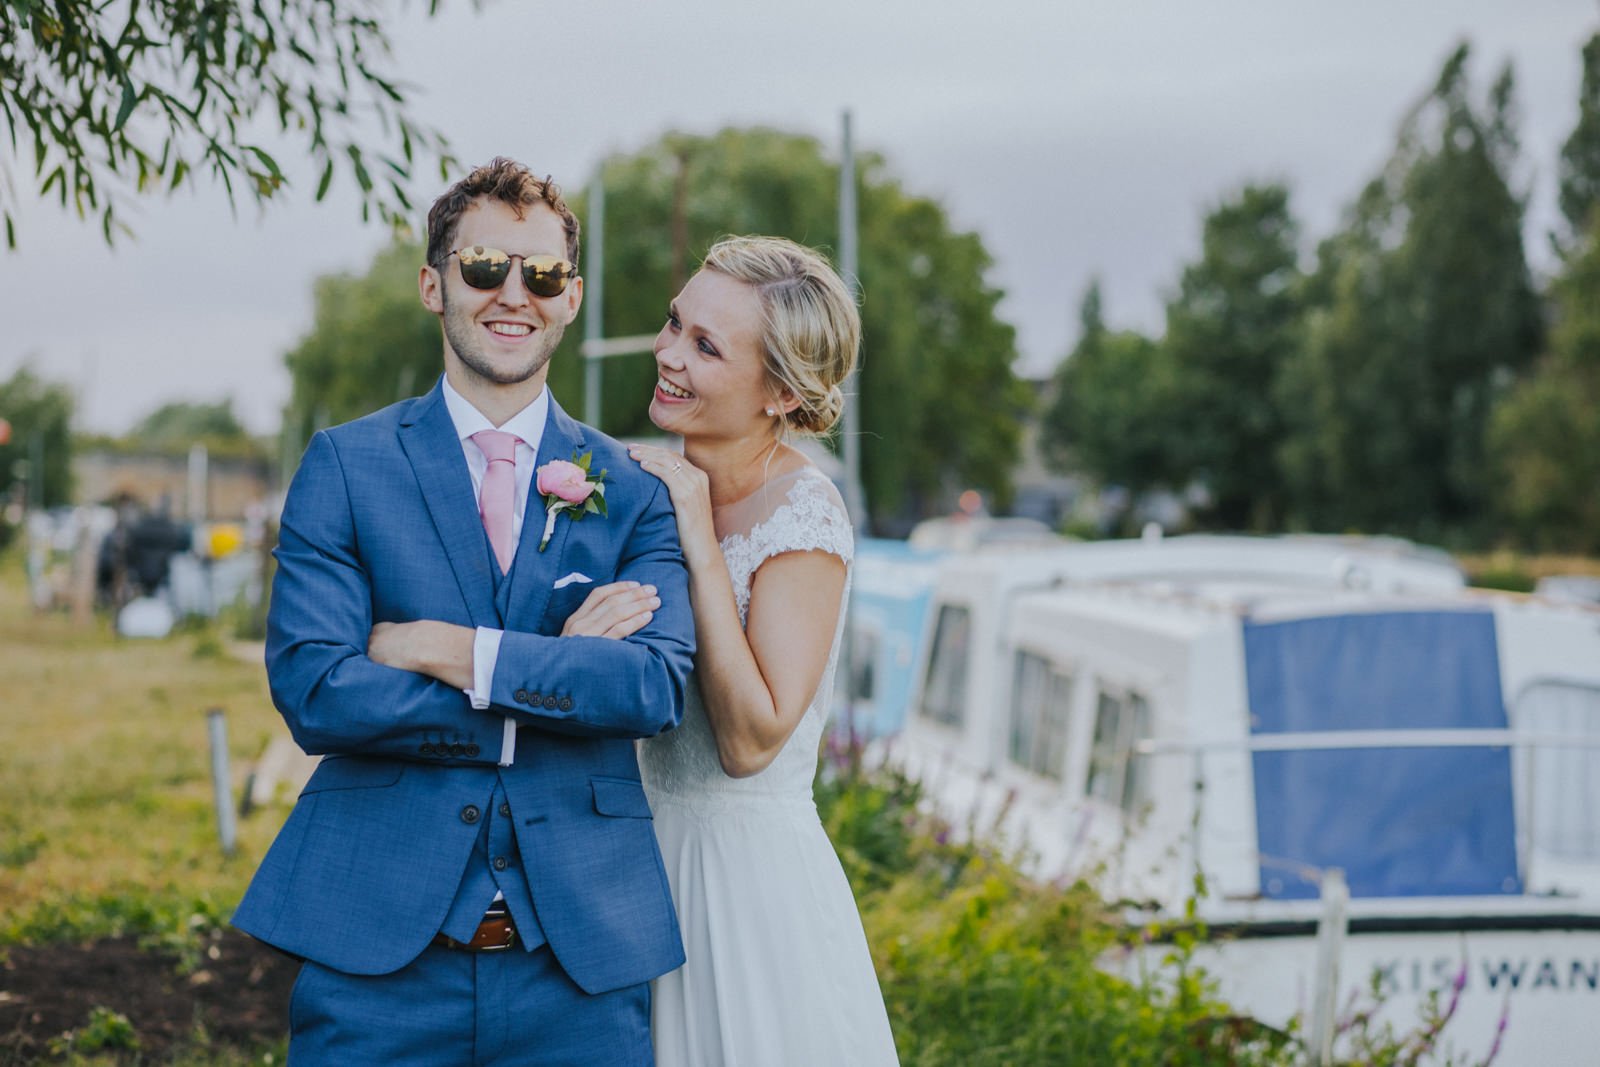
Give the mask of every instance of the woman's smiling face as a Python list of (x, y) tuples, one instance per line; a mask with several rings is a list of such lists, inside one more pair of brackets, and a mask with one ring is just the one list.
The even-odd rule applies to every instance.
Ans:
[(734, 439), (755, 434), (770, 435), (772, 422), (763, 409), (773, 401), (762, 348), (762, 310), (760, 296), (753, 287), (714, 271), (702, 270), (693, 276), (670, 307), (668, 317), (653, 345), (659, 376), (649, 409), (652, 422), (661, 429), (684, 437)]

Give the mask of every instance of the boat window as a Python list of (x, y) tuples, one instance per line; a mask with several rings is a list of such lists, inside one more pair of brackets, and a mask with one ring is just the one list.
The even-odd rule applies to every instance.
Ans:
[(848, 664), (849, 682), (848, 693), (852, 700), (870, 704), (875, 698), (876, 665), (881, 651), (881, 635), (877, 629), (864, 627), (852, 632)]
[(1072, 682), (1070, 675), (1060, 673), (1043, 657), (1027, 652), (1019, 652), (1015, 658), (1014, 681), (1012, 692), (1010, 758), (1019, 767), (1059, 781), (1063, 773)]
[(1059, 780), (1065, 769), (1068, 732), (1069, 712), (1073, 695), (1074, 681), (1070, 674), (1052, 673), (1050, 695), (1044, 706), (1041, 719), (1039, 771)]
[(1132, 814), (1147, 801), (1144, 761), (1133, 756), (1133, 746), (1150, 735), (1150, 714), (1148, 702), (1140, 693), (1100, 690), (1097, 697), (1095, 722), (1086, 790), (1088, 794)]
[(1521, 762), (1528, 772), (1524, 782), (1533, 848), (1548, 855), (1575, 860), (1600, 861), (1600, 687), (1550, 682), (1532, 686), (1518, 699), (1515, 716), (1516, 728), (1522, 733), (1593, 739), (1595, 744), (1535, 743)]
[(1130, 693), (1125, 704), (1122, 736), (1124, 771), (1121, 805), (1125, 812), (1132, 813), (1138, 811), (1147, 798), (1146, 774), (1148, 761), (1133, 755), (1133, 745), (1150, 737), (1149, 708), (1147, 700), (1139, 693)]
[(964, 606), (946, 604), (939, 610), (919, 707), (920, 714), (925, 718), (948, 725), (958, 726), (962, 723), (971, 633), (970, 611)]
[(1117, 758), (1117, 744), (1121, 715), (1121, 701), (1119, 697), (1102, 690), (1098, 695), (1096, 715), (1086, 790), (1088, 795), (1110, 803), (1121, 797), (1122, 762)]

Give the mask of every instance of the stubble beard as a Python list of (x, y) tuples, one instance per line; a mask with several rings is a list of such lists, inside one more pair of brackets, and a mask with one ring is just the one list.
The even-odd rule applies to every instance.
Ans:
[(477, 326), (470, 317), (453, 305), (446, 292), (440, 290), (444, 308), (443, 325), (446, 341), (466, 371), (486, 382), (502, 386), (522, 384), (537, 375), (545, 368), (564, 334), (564, 324), (548, 323), (537, 330), (537, 341), (524, 365), (508, 368), (497, 367), (485, 354), (477, 334)]

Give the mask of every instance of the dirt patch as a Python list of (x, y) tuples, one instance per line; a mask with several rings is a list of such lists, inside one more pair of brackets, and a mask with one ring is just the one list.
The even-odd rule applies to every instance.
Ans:
[(288, 996), (300, 964), (238, 932), (225, 929), (206, 944), (194, 969), (186, 969), (175, 954), (140, 948), (134, 938), (109, 939), (85, 945), (11, 946), (0, 950), (0, 1064), (29, 1064), (46, 1055), (53, 1037), (84, 1027), (96, 1007), (118, 1012), (132, 1024), (144, 1060), (159, 1062), (172, 1048), (184, 1046), (201, 1027), (214, 1044), (245, 1049), (271, 1044), (286, 1034)]

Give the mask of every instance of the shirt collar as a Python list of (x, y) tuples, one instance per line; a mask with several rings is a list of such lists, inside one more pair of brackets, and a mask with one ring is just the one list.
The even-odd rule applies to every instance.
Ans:
[(550, 402), (550, 391), (547, 384), (532, 402), (498, 427), (453, 388), (446, 377), (442, 375), (441, 380), (444, 399), (459, 439), (465, 441), (480, 430), (495, 429), (514, 434), (537, 453), (547, 419)]

